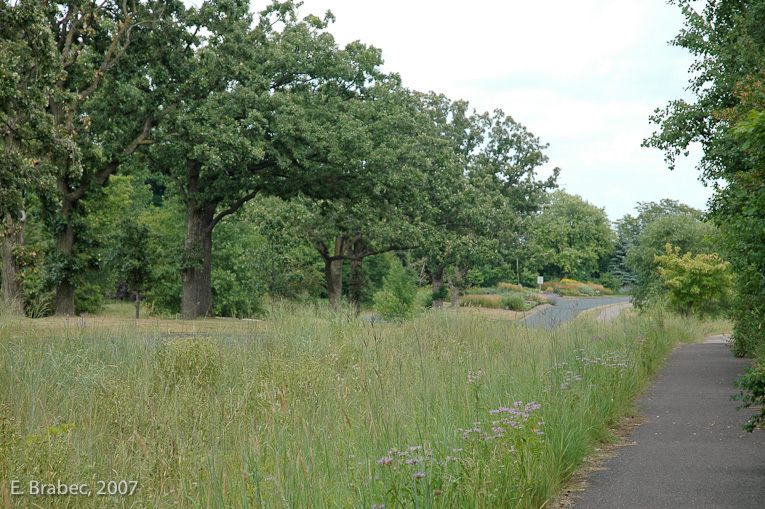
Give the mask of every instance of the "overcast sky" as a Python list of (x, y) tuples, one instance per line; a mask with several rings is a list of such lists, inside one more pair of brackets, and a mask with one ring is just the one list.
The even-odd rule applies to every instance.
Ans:
[[(382, 49), (386, 70), (398, 72), (409, 89), (440, 92), (451, 98), (468, 100), (479, 112), (501, 108), (550, 146), (546, 152), (551, 159), (542, 176), (556, 166), (562, 169), (560, 186), (605, 210), (612, 221), (634, 211), (636, 203), (671, 198), (704, 210), (712, 191), (700, 184), (695, 166), (700, 152), (682, 161), (674, 172), (668, 171), (660, 150), (641, 148), (641, 141), (655, 130), (647, 118), (656, 109), (679, 97), (691, 98), (685, 90), (691, 57), (684, 51), (667, 44), (682, 29), (683, 19), (679, 9), (660, 0), (544, 0), (540, 1), (496, 0), (451, 1), (447, 0), (305, 0), (301, 14), (322, 14), (329, 8), (338, 20), (329, 28), (341, 45), (357, 40)], [(269, 2), (257, 0), (253, 8), (261, 9)]]

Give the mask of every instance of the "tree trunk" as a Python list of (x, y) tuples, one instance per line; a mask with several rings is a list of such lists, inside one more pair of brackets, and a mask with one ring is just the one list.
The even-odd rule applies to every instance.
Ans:
[(2, 297), (0, 304), (4, 312), (15, 315), (23, 315), (24, 307), (23, 287), (18, 274), (18, 266), (14, 251), (16, 246), (22, 246), (24, 242), (25, 213), (23, 211), (20, 219), (17, 223), (9, 212), (5, 214), (6, 233), (2, 238), (0, 244), (0, 258), (2, 258), (2, 267), (1, 272), (2, 286), (0, 290)]
[(450, 293), (451, 308), (460, 308), (460, 299), (459, 288), (449, 272), (449, 271), (446, 272), (447, 280), (449, 285)]
[(338, 259), (334, 260), (327, 258), (325, 260), (325, 270), (327, 291), (330, 309), (336, 311), (340, 309), (342, 300), (342, 275), (343, 259)]
[(453, 272), (454, 272), (453, 277), (448, 270), (446, 273), (450, 290), (451, 308), (460, 308), (460, 289), (463, 283), (464, 278), (468, 271), (468, 266), (461, 269), (455, 264)]
[(139, 318), (140, 306), (140, 293), (137, 291), (135, 291), (136, 312), (135, 315), (136, 320), (140, 319)]
[(209, 316), (212, 312), (211, 270), (212, 264), (212, 235), (215, 206), (209, 206), (203, 209), (196, 208), (194, 200), (190, 200), (187, 206), (187, 227), (185, 243), (185, 253), (187, 261), (182, 270), (182, 319), (194, 319), (201, 316)]
[[(444, 284), (444, 276), (443, 274), (444, 270), (442, 264), (437, 264), (434, 271), (432, 275), (432, 290), (434, 294), (439, 294)], [(438, 296), (433, 298), (432, 304), (433, 309), (443, 309), (443, 305), (444, 301), (443, 297)]]
[(325, 263), (325, 274), (328, 298), (330, 309), (337, 311), (340, 309), (342, 301), (342, 273), (344, 257), (348, 247), (347, 243), (348, 239), (343, 236), (337, 236), (335, 240), (333, 252), (329, 252), (323, 242), (314, 242), (321, 255)]
[(72, 316), (75, 314), (74, 295), (74, 284), (72, 280), (72, 260), (74, 256), (74, 230), (71, 216), (74, 203), (68, 200), (64, 197), (62, 200), (61, 216), (66, 226), (63, 232), (59, 233), (56, 250), (60, 259), (65, 261), (66, 265), (62, 270), (61, 278), (56, 288), (56, 299), (55, 314), (58, 316)]
[(356, 315), (360, 315), (363, 284), (363, 244), (361, 240), (357, 240), (353, 243), (351, 252), (353, 257), (350, 262), (350, 283), (349, 300), (352, 308)]

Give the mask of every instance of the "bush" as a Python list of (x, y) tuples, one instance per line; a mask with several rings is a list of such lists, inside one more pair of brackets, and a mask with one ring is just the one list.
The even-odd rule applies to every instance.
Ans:
[(734, 381), (734, 385), (742, 390), (740, 394), (732, 396), (732, 399), (744, 402), (738, 409), (754, 407), (759, 407), (759, 414), (752, 415), (747, 423), (742, 428), (750, 433), (757, 427), (765, 422), (765, 363), (761, 363), (753, 368), (746, 369), (746, 372)]
[(564, 279), (559, 282), (552, 281), (546, 282), (542, 285), (542, 290), (546, 292), (550, 292), (568, 296), (579, 296), (586, 295), (590, 296), (601, 295), (612, 295), (614, 292), (600, 284), (590, 282), (584, 283), (569, 279)]
[(416, 281), (403, 266), (401, 262), (396, 258), (391, 265), (388, 275), (384, 278), (383, 289), (374, 295), (375, 308), (378, 313), (385, 317), (405, 317), (410, 315), (415, 305), (415, 300), (418, 291)]
[(188, 336), (169, 338), (164, 340), (158, 353), (158, 374), (160, 379), (169, 386), (173, 386), (183, 383), (189, 383), (203, 385), (210, 385), (217, 381), (221, 371), (219, 345), (216, 339), (207, 337)]
[(104, 298), (100, 287), (90, 283), (77, 286), (74, 293), (75, 313), (78, 315), (86, 313), (91, 314), (97, 314), (101, 309), (103, 304)]
[(515, 311), (525, 311), (526, 308), (524, 300), (522, 296), (518, 294), (512, 294), (502, 298), (502, 306), (503, 308)]
[(496, 309), (501, 309), (504, 307), (501, 296), (496, 295), (465, 295), (461, 297), (461, 303), (480, 307)]

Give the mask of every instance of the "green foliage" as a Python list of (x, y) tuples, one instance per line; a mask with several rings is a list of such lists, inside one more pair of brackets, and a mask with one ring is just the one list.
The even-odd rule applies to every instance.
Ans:
[(488, 277), (487, 267), (501, 267), (516, 259), (517, 249), (528, 226), (526, 219), (538, 211), (546, 196), (546, 191), (555, 187), (559, 171), (555, 169), (549, 179), (537, 180), (536, 169), (548, 160), (543, 151), (547, 147), (523, 126), (500, 110), (481, 114), (470, 110), (468, 103), (449, 99), (432, 93), (421, 97), (423, 107), (430, 118), (430, 129), (452, 149), (446, 153), (436, 149), (444, 145), (436, 144), (425, 153), (435, 164), (424, 180), (423, 193), (426, 206), (421, 208), (429, 232), (417, 254), (426, 259), (431, 272), (439, 266), (450, 272), (452, 292), (466, 288), (469, 282), (467, 272), (472, 268), (478, 268)]
[(149, 238), (150, 244), (149, 248), (155, 255), (152, 283), (144, 299), (151, 302), (156, 310), (162, 313), (176, 314), (180, 312), (181, 306), (181, 269), (184, 253), (182, 248), (184, 232), (184, 216), (177, 201), (172, 197), (165, 197), (158, 206), (151, 206), (141, 214), (140, 221), (148, 226), (152, 234)]
[(765, 253), (762, 248), (765, 243), (765, 176), (765, 122), (761, 112), (765, 110), (765, 89), (761, 74), (747, 79), (739, 94), (743, 110), (749, 112), (734, 128), (734, 134), (738, 143), (748, 156), (748, 166), (745, 170), (729, 173), (727, 179), (729, 183), (726, 191), (719, 196), (719, 205), (715, 213), (716, 220), (721, 223), (722, 240), (735, 275), (737, 293), (734, 303), (734, 352), (738, 355), (755, 356), (765, 343), (765, 330), (762, 326), (765, 318)]
[(713, 237), (716, 231), (715, 227), (711, 223), (701, 221), (696, 214), (684, 213), (659, 215), (646, 225), (635, 239), (627, 254), (626, 259), (628, 266), (638, 278), (638, 286), (633, 295), (635, 302), (639, 307), (653, 298), (659, 298), (666, 295), (667, 287), (662, 280), (655, 257), (665, 254), (665, 245), (669, 243), (679, 248), (682, 253), (690, 252), (698, 254), (706, 254), (714, 251)]
[(152, 233), (146, 224), (138, 223), (132, 218), (126, 218), (119, 222), (113, 236), (111, 252), (109, 258), (109, 267), (114, 270), (119, 280), (127, 282), (129, 290), (143, 293), (149, 286), (153, 275), (153, 271), (157, 253), (153, 248)]
[(594, 289), (589, 287), (590, 286), (580, 286), (578, 289), (579, 292), (586, 295), (591, 296), (595, 296), (596, 294), (595, 290)]
[(543, 209), (542, 213), (533, 218), (528, 246), (529, 255), (537, 269), (536, 274), (543, 274), (549, 279), (557, 279), (563, 277), (572, 277), (585, 280), (591, 279), (607, 272), (611, 255), (614, 249), (614, 239), (610, 224), (604, 210), (587, 203), (581, 197), (567, 194), (562, 191), (557, 191), (551, 195), (549, 205)]
[(39, 318), (51, 314), (55, 303), (55, 294), (49, 290), (45, 270), (46, 247), (43, 242), (28, 241), (23, 245), (18, 245), (15, 249), (16, 258), (19, 268), (19, 277), (23, 285), (25, 308), (26, 315), (32, 318)]
[(510, 295), (504, 296), (502, 298), (502, 306), (503, 308), (515, 311), (525, 311), (526, 307), (523, 297), (519, 294), (515, 293)]
[(654, 257), (661, 276), (669, 290), (669, 300), (671, 305), (677, 306), (681, 313), (687, 316), (694, 310), (702, 306), (706, 302), (724, 296), (730, 291), (731, 277), (728, 269), (729, 263), (722, 261), (716, 253), (708, 254), (700, 254), (693, 256), (689, 251), (680, 257), (680, 248), (666, 243), (666, 255)]
[(16, 219), (25, 208), (26, 200), (33, 190), (48, 187), (51, 183), (49, 166), (42, 161), (47, 148), (53, 147), (60, 151), (66, 140), (56, 136), (53, 127), (53, 117), (50, 111), (46, 111), (52, 89), (64, 73), (56, 51), (56, 43), (48, 18), (48, 13), (44, 5), (38, 2), (17, 2), (9, 0), (0, 0), (0, 125), (4, 126), (0, 144), (0, 224), (4, 224), (7, 214)]
[(475, 268), (470, 268), (467, 273), (467, 278), (471, 286), (475, 287), (479, 287), (483, 286), (484, 282), (485, 282), (486, 278), (483, 272), (479, 269)]
[(404, 318), (410, 315), (414, 309), (416, 294), (417, 296), (417, 286), (413, 277), (397, 258), (393, 260), (388, 275), (384, 278), (382, 290), (375, 294), (374, 300), (375, 304), (375, 310), (384, 317), (393, 317)]
[(441, 299), (447, 299), (448, 297), (449, 292), (448, 287), (447, 285), (442, 285), (439, 289), (438, 291), (434, 292), (431, 293), (431, 302), (432, 300)]
[(755, 428), (765, 423), (765, 363), (761, 362), (756, 366), (747, 369), (745, 373), (738, 377), (734, 382), (735, 386), (742, 390), (738, 395), (731, 396), (733, 400), (742, 401), (742, 405), (737, 409), (748, 408), (752, 408), (759, 409), (759, 413), (753, 414), (743, 428), (749, 432), (753, 432)]
[(634, 217), (628, 214), (615, 222), (617, 241), (616, 249), (611, 262), (611, 272), (620, 280), (622, 285), (635, 287), (640, 285), (640, 278), (636, 268), (630, 262), (628, 255), (630, 249), (640, 244), (640, 236), (655, 220), (668, 216), (688, 215), (697, 220), (703, 220), (702, 212), (686, 205), (682, 204), (675, 200), (663, 199), (658, 202), (639, 202), (636, 208), (639, 213)]
[[(233, 217), (228, 217), (217, 227), (214, 235), (212, 279), (213, 303), (215, 314), (219, 316), (244, 317), (252, 317), (262, 311), (262, 300), (264, 296), (264, 283), (269, 282), (259, 278), (258, 264), (263, 261), (260, 257), (264, 249), (273, 247), (264, 241), (250, 222), (240, 221)], [(272, 249), (279, 249), (278, 245)]]
[(102, 308), (104, 300), (104, 296), (99, 286), (91, 283), (86, 283), (76, 287), (74, 295), (75, 303), (75, 313), (78, 315), (86, 313), (89, 314), (97, 314)]
[(600, 275), (601, 277), (595, 278), (593, 282), (604, 286), (607, 291), (611, 293), (619, 291), (623, 284), (624, 284), (624, 280), (618, 278), (610, 271)]
[(765, 235), (765, 191), (763, 119), (761, 114), (765, 109), (762, 68), (765, 61), (765, 1), (756, 0), (744, 2), (724, 1), (707, 2), (702, 13), (697, 13), (687, 1), (678, 2), (685, 16), (685, 26), (673, 43), (696, 56), (688, 88), (695, 96), (693, 102), (673, 101), (663, 110), (658, 110), (651, 120), (659, 125), (659, 130), (643, 144), (662, 149), (671, 168), (679, 155), (686, 154), (691, 143), (700, 143), (705, 153), (699, 165), (702, 178), (716, 189), (709, 214), (720, 227), (722, 246), (735, 274), (737, 293), (734, 303), (734, 351), (739, 355), (754, 355), (765, 341), (765, 331), (761, 326), (765, 319), (765, 258), (762, 247)]

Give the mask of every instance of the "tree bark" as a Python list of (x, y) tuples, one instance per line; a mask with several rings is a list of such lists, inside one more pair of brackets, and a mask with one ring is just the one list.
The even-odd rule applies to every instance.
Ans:
[(211, 270), (212, 264), (212, 234), (215, 209), (214, 205), (201, 209), (196, 207), (195, 199), (187, 202), (187, 226), (185, 244), (185, 253), (187, 261), (182, 270), (182, 318), (190, 320), (202, 316), (209, 316), (212, 312)]
[(363, 244), (361, 240), (355, 240), (351, 248), (352, 257), (350, 261), (350, 279), (349, 300), (352, 308), (356, 315), (360, 315), (363, 284)]
[(330, 309), (336, 311), (340, 309), (342, 300), (342, 271), (343, 259), (335, 259), (325, 258), (325, 271), (328, 297)]
[(468, 267), (464, 267), (460, 270), (456, 263), (453, 270), (454, 274), (453, 277), (448, 270), (446, 273), (450, 290), (451, 308), (460, 308), (460, 288), (463, 282), (464, 278), (468, 271)]
[(15, 315), (23, 315), (24, 307), (23, 287), (19, 275), (18, 266), (14, 251), (16, 246), (22, 246), (24, 242), (25, 213), (23, 211), (20, 219), (17, 223), (9, 212), (5, 212), (6, 232), (0, 244), (0, 258), (2, 258), (2, 287), (0, 291), (2, 295), (1, 305), (4, 312)]
[[(438, 294), (440, 291), (444, 284), (444, 270), (442, 264), (437, 264), (434, 271), (432, 275), (432, 290), (434, 294)], [(443, 297), (435, 297), (432, 302), (433, 309), (443, 309), (443, 305), (444, 301)]]

